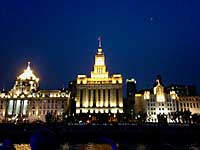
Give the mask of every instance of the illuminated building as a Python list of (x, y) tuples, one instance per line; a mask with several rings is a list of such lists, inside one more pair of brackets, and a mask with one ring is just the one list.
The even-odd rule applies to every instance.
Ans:
[(184, 111), (188, 111), (188, 110), (193, 114), (200, 114), (200, 96), (179, 96), (178, 99), (178, 103), (179, 101), (178, 106), (178, 110), (182, 112)]
[(122, 82), (122, 78), (121, 74), (115, 74), (110, 77), (109, 78), (109, 73), (106, 68), (105, 62), (105, 58), (101, 45), (101, 41), (99, 38), (99, 45), (98, 50), (95, 56), (95, 60), (94, 69), (91, 73), (91, 77), (87, 77), (86, 75), (78, 75), (77, 78), (76, 89), (77, 87), (76, 102), (76, 113), (123, 113)]
[(158, 116), (160, 115), (164, 115), (162, 116), (166, 117), (167, 122), (176, 122), (173, 117), (173, 114), (178, 114), (176, 113), (181, 112), (190, 111), (192, 115), (193, 114), (200, 114), (200, 96), (185, 96), (184, 94), (180, 96), (174, 91), (174, 87), (170, 90), (165, 88), (162, 83), (160, 75), (158, 79), (158, 76), (155, 85), (154, 83), (154, 88), (151, 90), (144, 90), (139, 93), (135, 94), (135, 103), (134, 107), (136, 115), (137, 114), (142, 114), (146, 113), (147, 117), (146, 121), (149, 122), (158, 122)]
[[(162, 115), (165, 116), (168, 122), (172, 122), (172, 121), (169, 116), (169, 114), (170, 114), (177, 111), (177, 96), (175, 92), (172, 92), (169, 94), (165, 92), (164, 87), (161, 80), (160, 76), (157, 76), (156, 82), (154, 85), (154, 86), (153, 90), (146, 90), (141, 94), (136, 94), (135, 97), (135, 110), (136, 114), (142, 113), (146, 113), (147, 114), (147, 118), (146, 121), (149, 122), (158, 122), (158, 115)], [(137, 108), (140, 107), (142, 108)]]
[(33, 72), (30, 67), (30, 62), (29, 62), (27, 67), (22, 74), (18, 76), (15, 83), (13, 87), (10, 91), (7, 92), (3, 91), (0, 93), (0, 113), (1, 119), (0, 117), (0, 122), (5, 121), (15, 122), (18, 121), (23, 122), (27, 121), (31, 122), (36, 120), (40, 120), (45, 121), (45, 117), (47, 113), (51, 114), (54, 116), (59, 117), (64, 111), (68, 111), (69, 110), (69, 106), (70, 100), (69, 102), (70, 92), (67, 90), (39, 90), (39, 79)]

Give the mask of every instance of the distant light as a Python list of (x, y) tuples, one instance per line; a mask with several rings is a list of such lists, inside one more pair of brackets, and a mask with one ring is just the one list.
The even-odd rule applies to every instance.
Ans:
[(133, 78), (129, 79), (126, 79), (126, 83), (130, 82), (134, 82), (136, 85), (136, 80)]

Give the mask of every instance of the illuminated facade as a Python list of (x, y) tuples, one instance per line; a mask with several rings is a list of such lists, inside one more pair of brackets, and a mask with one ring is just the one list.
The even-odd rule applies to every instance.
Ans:
[(77, 87), (76, 102), (76, 113), (123, 113), (123, 106), (122, 85), (122, 78), (121, 74), (115, 74), (110, 77), (109, 78), (109, 73), (106, 68), (105, 62), (105, 58), (101, 45), (101, 41), (99, 38), (99, 45), (98, 50), (95, 56), (95, 60), (94, 69), (91, 73), (91, 77), (89, 78), (85, 75), (78, 75), (77, 80), (76, 89)]
[(182, 111), (186, 111), (188, 110), (193, 114), (200, 114), (200, 96), (179, 96), (178, 99), (178, 110), (184, 112)]
[(12, 122), (21, 121), (21, 122), (26, 121), (33, 122), (31, 121), (40, 120), (45, 121), (45, 117), (47, 113), (51, 114), (54, 116), (59, 117), (64, 111), (68, 111), (70, 109), (69, 107), (70, 103), (69, 99), (70, 95), (70, 92), (66, 90), (39, 90), (39, 79), (33, 72), (30, 67), (30, 62), (29, 62), (27, 67), (22, 74), (18, 76), (15, 83), (13, 87), (10, 91), (7, 92), (3, 91), (0, 93), (0, 122), (4, 121), (8, 121)]
[(166, 93), (164, 89), (164, 87), (161, 83), (161, 79), (157, 79), (155, 84), (153, 90), (146, 90), (141, 94), (136, 94), (135, 97), (135, 108), (136, 114), (142, 113), (146, 113), (147, 114), (147, 118), (146, 121), (149, 122), (158, 122), (158, 115), (164, 115), (166, 118), (168, 122), (172, 122), (172, 121), (169, 116), (172, 113), (177, 111), (177, 98), (178, 98), (175, 92), (173, 91), (169, 92), (171, 93)]
[(200, 114), (200, 96), (178, 96), (176, 92), (172, 90), (165, 90), (165, 87), (161, 84), (161, 80), (157, 79), (153, 89), (151, 90), (145, 90), (140, 93), (136, 94), (135, 95), (135, 104), (134, 106), (136, 115), (137, 114), (142, 114), (146, 113), (147, 117), (146, 121), (149, 122), (158, 122), (158, 116), (160, 115), (164, 115), (162, 116), (166, 117), (167, 122), (174, 122), (178, 121), (173, 119), (173, 114), (178, 114), (176, 113), (181, 112), (190, 111), (192, 115), (193, 114)]

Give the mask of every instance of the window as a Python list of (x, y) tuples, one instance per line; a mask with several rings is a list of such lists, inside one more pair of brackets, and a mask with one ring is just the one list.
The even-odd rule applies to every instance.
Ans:
[(196, 107), (194, 102), (193, 105), (194, 109)]

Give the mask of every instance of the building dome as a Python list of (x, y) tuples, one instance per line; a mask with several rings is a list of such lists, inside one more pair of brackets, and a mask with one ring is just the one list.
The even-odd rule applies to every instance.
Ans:
[(33, 72), (30, 67), (30, 62), (28, 62), (28, 66), (27, 67), (22, 74), (18, 76), (14, 86), (11, 90), (10, 92), (12, 96), (19, 97), (17, 96), (24, 95), (28, 95), (35, 91), (37, 91), (39, 87), (39, 78), (37, 77), (36, 76)]
[(30, 67), (30, 62), (28, 62), (28, 66), (27, 67), (21, 75), (16, 78), (19, 80), (32, 80), (38, 82), (39, 82), (39, 78), (37, 78), (35, 74), (33, 72)]

